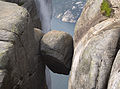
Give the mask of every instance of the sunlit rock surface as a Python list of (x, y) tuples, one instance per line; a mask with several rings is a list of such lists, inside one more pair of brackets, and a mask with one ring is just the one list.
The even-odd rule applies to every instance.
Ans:
[(44, 34), (45, 33), (41, 33), (43, 32), (39, 29), (37, 28), (34, 28), (34, 36), (35, 40), (39, 43), (41, 40)]
[[(119, 71), (118, 73), (115, 69), (119, 68), (118, 67), (114, 67), (116, 64), (116, 62), (114, 63), (113, 64), (114, 60), (118, 61), (119, 57), (119, 53), (118, 52), (120, 45), (120, 14), (120, 8), (119, 3), (120, 5), (120, 0), (109, 0), (112, 6), (111, 8), (114, 10), (114, 14), (109, 17), (103, 16), (103, 15), (100, 10), (101, 4), (104, 1), (102, 0), (88, 0), (79, 19), (78, 20), (75, 28), (74, 43), (75, 47), (74, 52), (72, 67), (70, 75), (68, 89), (119, 89), (118, 82), (119, 84)], [(116, 58), (116, 54), (118, 53), (118, 55)], [(111, 71), (111, 68), (113, 68), (113, 71)], [(117, 72), (117, 73), (115, 76), (114, 73)], [(113, 8), (116, 7), (118, 8)], [(110, 76), (111, 74), (111, 78)], [(109, 84), (108, 82), (109, 80)]]
[(109, 81), (108, 86), (108, 88), (106, 89), (120, 89), (120, 49), (119, 52), (118, 52), (112, 67), (112, 71), (111, 72)]
[(44, 35), (41, 41), (41, 52), (44, 58), (43, 60), (45, 63), (53, 72), (61, 74), (66, 74), (68, 75), (71, 68), (72, 57), (73, 53), (73, 42), (72, 37), (68, 34), (62, 31), (57, 31), (53, 30), (49, 32)]
[(34, 0), (3, 0), (5, 1), (14, 3), (18, 4), (18, 5), (23, 7), (27, 9), (31, 17), (32, 23), (35, 28), (37, 28), (41, 29), (41, 24), (38, 12), (37, 11), (37, 10)]

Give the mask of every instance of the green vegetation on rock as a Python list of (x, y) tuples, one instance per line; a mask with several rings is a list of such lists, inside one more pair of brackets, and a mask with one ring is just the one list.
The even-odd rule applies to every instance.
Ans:
[(109, 0), (103, 0), (103, 3), (101, 5), (101, 10), (102, 14), (108, 17), (112, 16), (111, 15), (112, 9), (109, 2), (107, 1)]
[(21, 6), (25, 3), (23, 2), (19, 2), (18, 5)]

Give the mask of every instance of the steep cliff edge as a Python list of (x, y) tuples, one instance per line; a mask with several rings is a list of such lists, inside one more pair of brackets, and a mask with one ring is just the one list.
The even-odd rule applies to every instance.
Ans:
[(73, 53), (73, 41), (72, 36), (64, 32), (60, 31), (51, 31), (47, 33), (44, 35), (40, 29), (36, 29), (41, 27), (39, 17), (37, 16), (37, 12), (34, 1), (32, 0), (0, 0), (0, 89), (50, 89), (51, 84), (50, 77), (49, 80), (45, 74), (45, 65), (47, 65), (53, 72), (61, 74), (66, 74), (68, 75), (71, 68), (72, 59)]
[(39, 43), (35, 41), (33, 28), (34, 26), (29, 13), (28, 12), (25, 8), (21, 7), (16, 4), (0, 1), (0, 75), (1, 85), (0, 89), (47, 89), (45, 78), (45, 72), (44, 65), (41, 60), (39, 53)]
[(18, 5), (23, 7), (27, 9), (31, 17), (32, 23), (35, 28), (40, 28), (41, 30), (41, 25), (39, 15), (37, 14), (37, 10), (34, 0), (3, 0), (5, 1), (18, 4)]
[[(119, 67), (119, 55), (118, 51), (120, 48), (120, 0), (88, 0), (85, 6), (81, 15), (76, 24), (75, 30), (74, 41), (75, 47), (73, 60), (71, 72), (69, 82), (68, 89), (118, 89), (120, 88), (119, 83), (120, 83), (119, 74), (120, 76)], [(112, 67), (112, 72), (111, 70)]]

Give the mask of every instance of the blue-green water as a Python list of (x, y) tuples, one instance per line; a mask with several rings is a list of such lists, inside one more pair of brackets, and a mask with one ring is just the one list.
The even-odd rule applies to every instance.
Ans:
[(54, 17), (52, 18), (52, 22), (51, 29), (53, 30), (57, 30), (66, 32), (73, 36), (74, 31), (75, 23), (70, 23), (62, 22), (61, 20)]
[(60, 74), (56, 74), (50, 71), (51, 76), (52, 88), (53, 89), (67, 89), (68, 87), (68, 82), (69, 76), (64, 75)]

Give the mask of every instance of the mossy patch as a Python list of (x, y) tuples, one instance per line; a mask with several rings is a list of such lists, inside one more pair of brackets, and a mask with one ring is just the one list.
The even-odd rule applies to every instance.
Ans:
[(110, 4), (108, 0), (103, 0), (102, 4), (101, 5), (101, 13), (105, 16), (110, 17), (112, 12), (111, 4)]
[(21, 6), (25, 3), (23, 2), (19, 2), (18, 5)]

